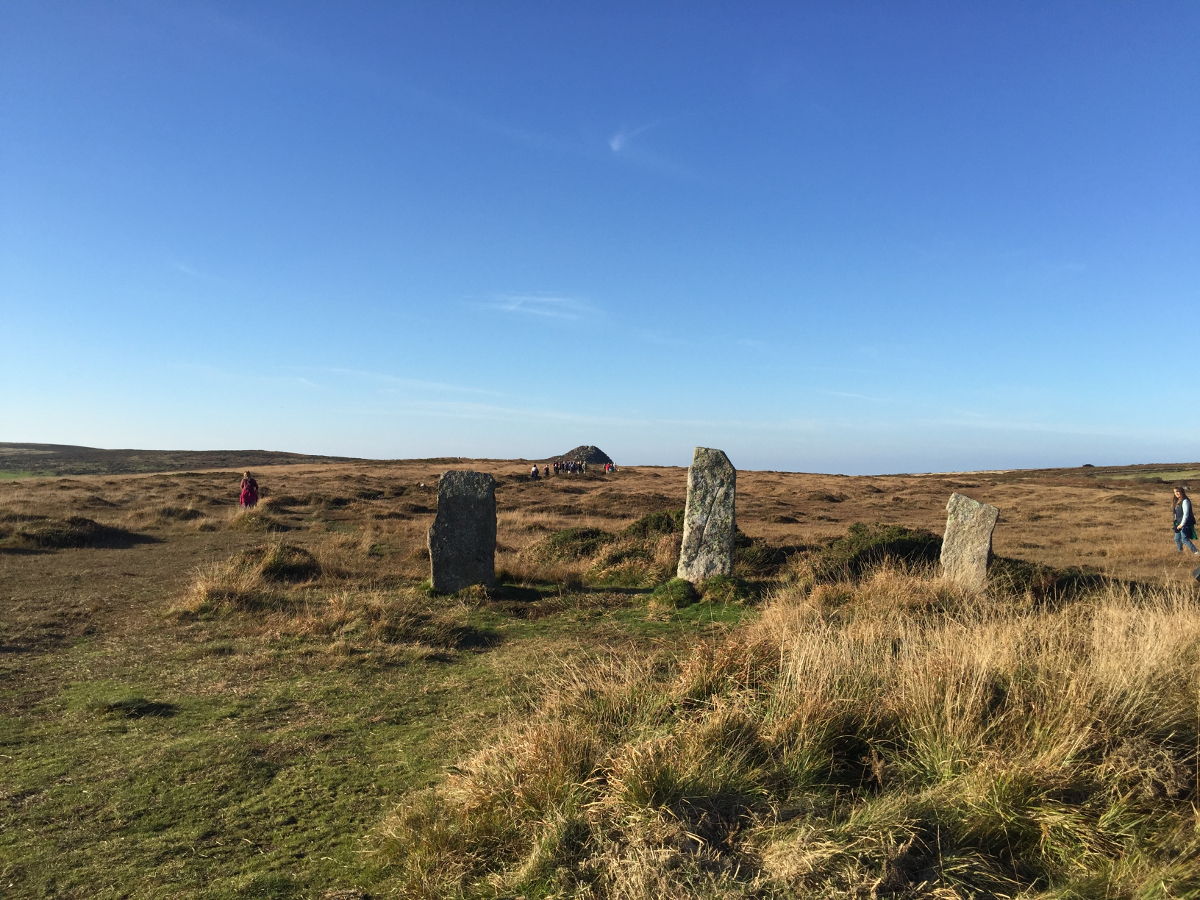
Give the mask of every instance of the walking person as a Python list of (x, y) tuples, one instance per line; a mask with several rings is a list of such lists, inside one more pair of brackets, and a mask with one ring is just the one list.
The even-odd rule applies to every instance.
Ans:
[(1196, 538), (1195, 527), (1195, 517), (1191, 503), (1185, 488), (1177, 487), (1174, 490), (1174, 505), (1173, 509), (1174, 531), (1174, 538), (1178, 553), (1182, 551), (1185, 543), (1194, 555), (1200, 554), (1193, 542)]
[(257, 504), (259, 496), (259, 490), (257, 482), (248, 470), (244, 474), (240, 484), (239, 503), (242, 508), (247, 509), (254, 508)]

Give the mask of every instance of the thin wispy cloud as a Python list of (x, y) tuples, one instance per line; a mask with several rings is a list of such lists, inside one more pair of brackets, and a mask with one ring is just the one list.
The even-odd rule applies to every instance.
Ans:
[(874, 402), (891, 402), (884, 398), (875, 397), (858, 393), (842, 391), (822, 389), (815, 389), (816, 393), (832, 396)]
[(771, 433), (809, 432), (821, 426), (819, 421), (794, 419), (778, 420), (724, 419), (642, 416), (620, 416), (577, 413), (538, 405), (516, 406), (446, 399), (442, 400), (409, 400), (394, 404), (365, 404), (352, 407), (356, 412), (374, 416), (403, 416), (510, 422), (514, 421), (567, 423), (591, 427), (630, 428), (644, 431), (676, 426), (733, 433), (756, 431)]
[(335, 367), (323, 367), (315, 371), (344, 376), (349, 376), (379, 382), (394, 389), (417, 390), (436, 392), (461, 393), (497, 397), (505, 395), (501, 392), (468, 386), (401, 377), (361, 370)]
[(622, 126), (609, 140), (609, 146), (614, 153), (620, 153), (626, 149), (633, 138), (661, 124), (661, 121), (656, 121), (631, 129)]
[(486, 308), (495, 311), (516, 315), (571, 321), (580, 319), (585, 315), (596, 312), (595, 308), (582, 299), (567, 296), (544, 295), (500, 294), (482, 305)]

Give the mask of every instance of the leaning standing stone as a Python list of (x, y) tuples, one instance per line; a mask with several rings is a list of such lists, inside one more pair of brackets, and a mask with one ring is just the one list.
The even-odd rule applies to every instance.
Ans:
[(677, 576), (694, 583), (701, 582), (717, 575), (727, 575), (732, 572), (735, 535), (735, 491), (736, 471), (722, 450), (697, 447), (689, 472), (682, 544)]
[(438, 501), (436, 518), (428, 533), (432, 589), (444, 593), (454, 593), (473, 584), (493, 585), (495, 581), (496, 509), (494, 478), (489, 474), (466, 471), (450, 471), (442, 474), (438, 486)]
[(944, 573), (963, 587), (981, 591), (986, 587), (987, 565), (991, 554), (992, 534), (999, 515), (999, 508), (978, 502), (958, 493), (952, 493), (947, 506), (948, 515), (941, 553), (941, 562)]

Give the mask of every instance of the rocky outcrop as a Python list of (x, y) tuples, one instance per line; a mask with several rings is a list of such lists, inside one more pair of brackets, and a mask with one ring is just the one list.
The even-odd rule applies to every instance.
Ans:
[(592, 445), (577, 447), (558, 457), (552, 458), (551, 462), (585, 462), (589, 465), (601, 465), (614, 462), (611, 458), (597, 447)]

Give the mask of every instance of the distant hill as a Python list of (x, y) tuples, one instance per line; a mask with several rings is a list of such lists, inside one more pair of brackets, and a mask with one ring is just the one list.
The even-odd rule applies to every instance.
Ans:
[(591, 465), (601, 465), (614, 462), (611, 458), (597, 447), (593, 445), (581, 445), (556, 458), (558, 462), (585, 462)]
[(51, 476), (105, 474), (131, 474), (199, 469), (250, 468), (281, 464), (359, 462), (353, 458), (307, 455), (294, 453), (256, 450), (203, 451), (168, 451), (125, 449), (104, 449), (66, 445), (0, 442), (0, 476), (35, 475)]

